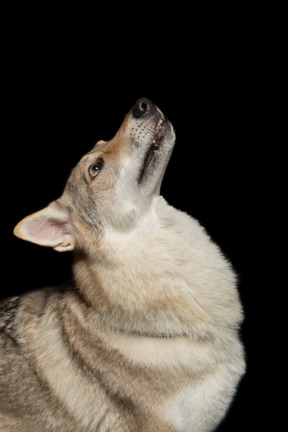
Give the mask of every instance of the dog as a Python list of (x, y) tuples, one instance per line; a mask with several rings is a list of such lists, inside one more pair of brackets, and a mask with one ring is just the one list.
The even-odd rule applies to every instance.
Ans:
[(245, 355), (239, 332), (243, 314), (237, 289), (237, 278), (229, 263), (198, 222), (187, 214), (170, 206), (160, 194), (161, 183), (175, 143), (175, 133), (172, 125), (149, 99), (141, 98), (129, 111), (114, 138), (109, 141), (100, 141), (85, 155), (71, 172), (62, 196), (43, 209), (23, 219), (13, 230), (19, 238), (60, 251), (74, 251), (73, 280), (60, 287), (48, 288), (2, 301), (0, 308), (0, 431), (6, 432), (213, 432), (227, 412), (245, 370)]

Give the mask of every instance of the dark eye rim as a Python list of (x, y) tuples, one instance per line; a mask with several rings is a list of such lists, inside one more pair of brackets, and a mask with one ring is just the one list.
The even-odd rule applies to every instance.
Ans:
[(97, 177), (104, 165), (104, 162), (102, 158), (98, 158), (97, 161), (96, 161), (89, 166), (88, 171), (89, 175), (92, 180)]

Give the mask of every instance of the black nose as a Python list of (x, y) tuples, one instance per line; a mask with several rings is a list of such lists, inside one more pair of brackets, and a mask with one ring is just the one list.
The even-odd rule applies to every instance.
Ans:
[(155, 110), (154, 106), (151, 101), (150, 101), (146, 98), (140, 98), (135, 104), (132, 109), (133, 114), (135, 118), (139, 118), (145, 115), (147, 115), (146, 116), (150, 114)]

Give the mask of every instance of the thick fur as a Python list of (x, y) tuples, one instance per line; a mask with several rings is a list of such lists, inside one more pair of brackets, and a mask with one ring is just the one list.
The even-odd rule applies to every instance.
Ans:
[(44, 209), (24, 219), (15, 229), (15, 234), (24, 239), (62, 251), (74, 249), (74, 281), (62, 287), (46, 289), (6, 300), (0, 307), (0, 430), (4, 432), (201, 432), (213, 432), (226, 413), (245, 368), (243, 348), (238, 336), (239, 326), (243, 317), (236, 287), (236, 277), (229, 263), (196, 220), (170, 206), (159, 194), (162, 178), (174, 144), (174, 130), (161, 112), (149, 100), (141, 99), (129, 112), (114, 139), (108, 142), (101, 141), (79, 163), (72, 172), (62, 196)]

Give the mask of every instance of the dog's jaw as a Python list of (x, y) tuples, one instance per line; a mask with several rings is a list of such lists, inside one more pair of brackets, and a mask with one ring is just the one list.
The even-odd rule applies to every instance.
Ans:
[(155, 129), (154, 136), (152, 143), (149, 147), (147, 151), (137, 180), (139, 185), (143, 182), (146, 172), (149, 168), (150, 164), (155, 157), (157, 157), (156, 152), (158, 152), (164, 140), (166, 133), (168, 133), (168, 129), (171, 129), (170, 123), (166, 119), (161, 117), (158, 122)]
[(153, 143), (152, 143), (155, 149), (157, 149), (160, 145), (163, 137), (165, 133), (163, 130), (167, 122), (164, 118), (160, 118), (156, 127), (155, 134), (153, 141)]

